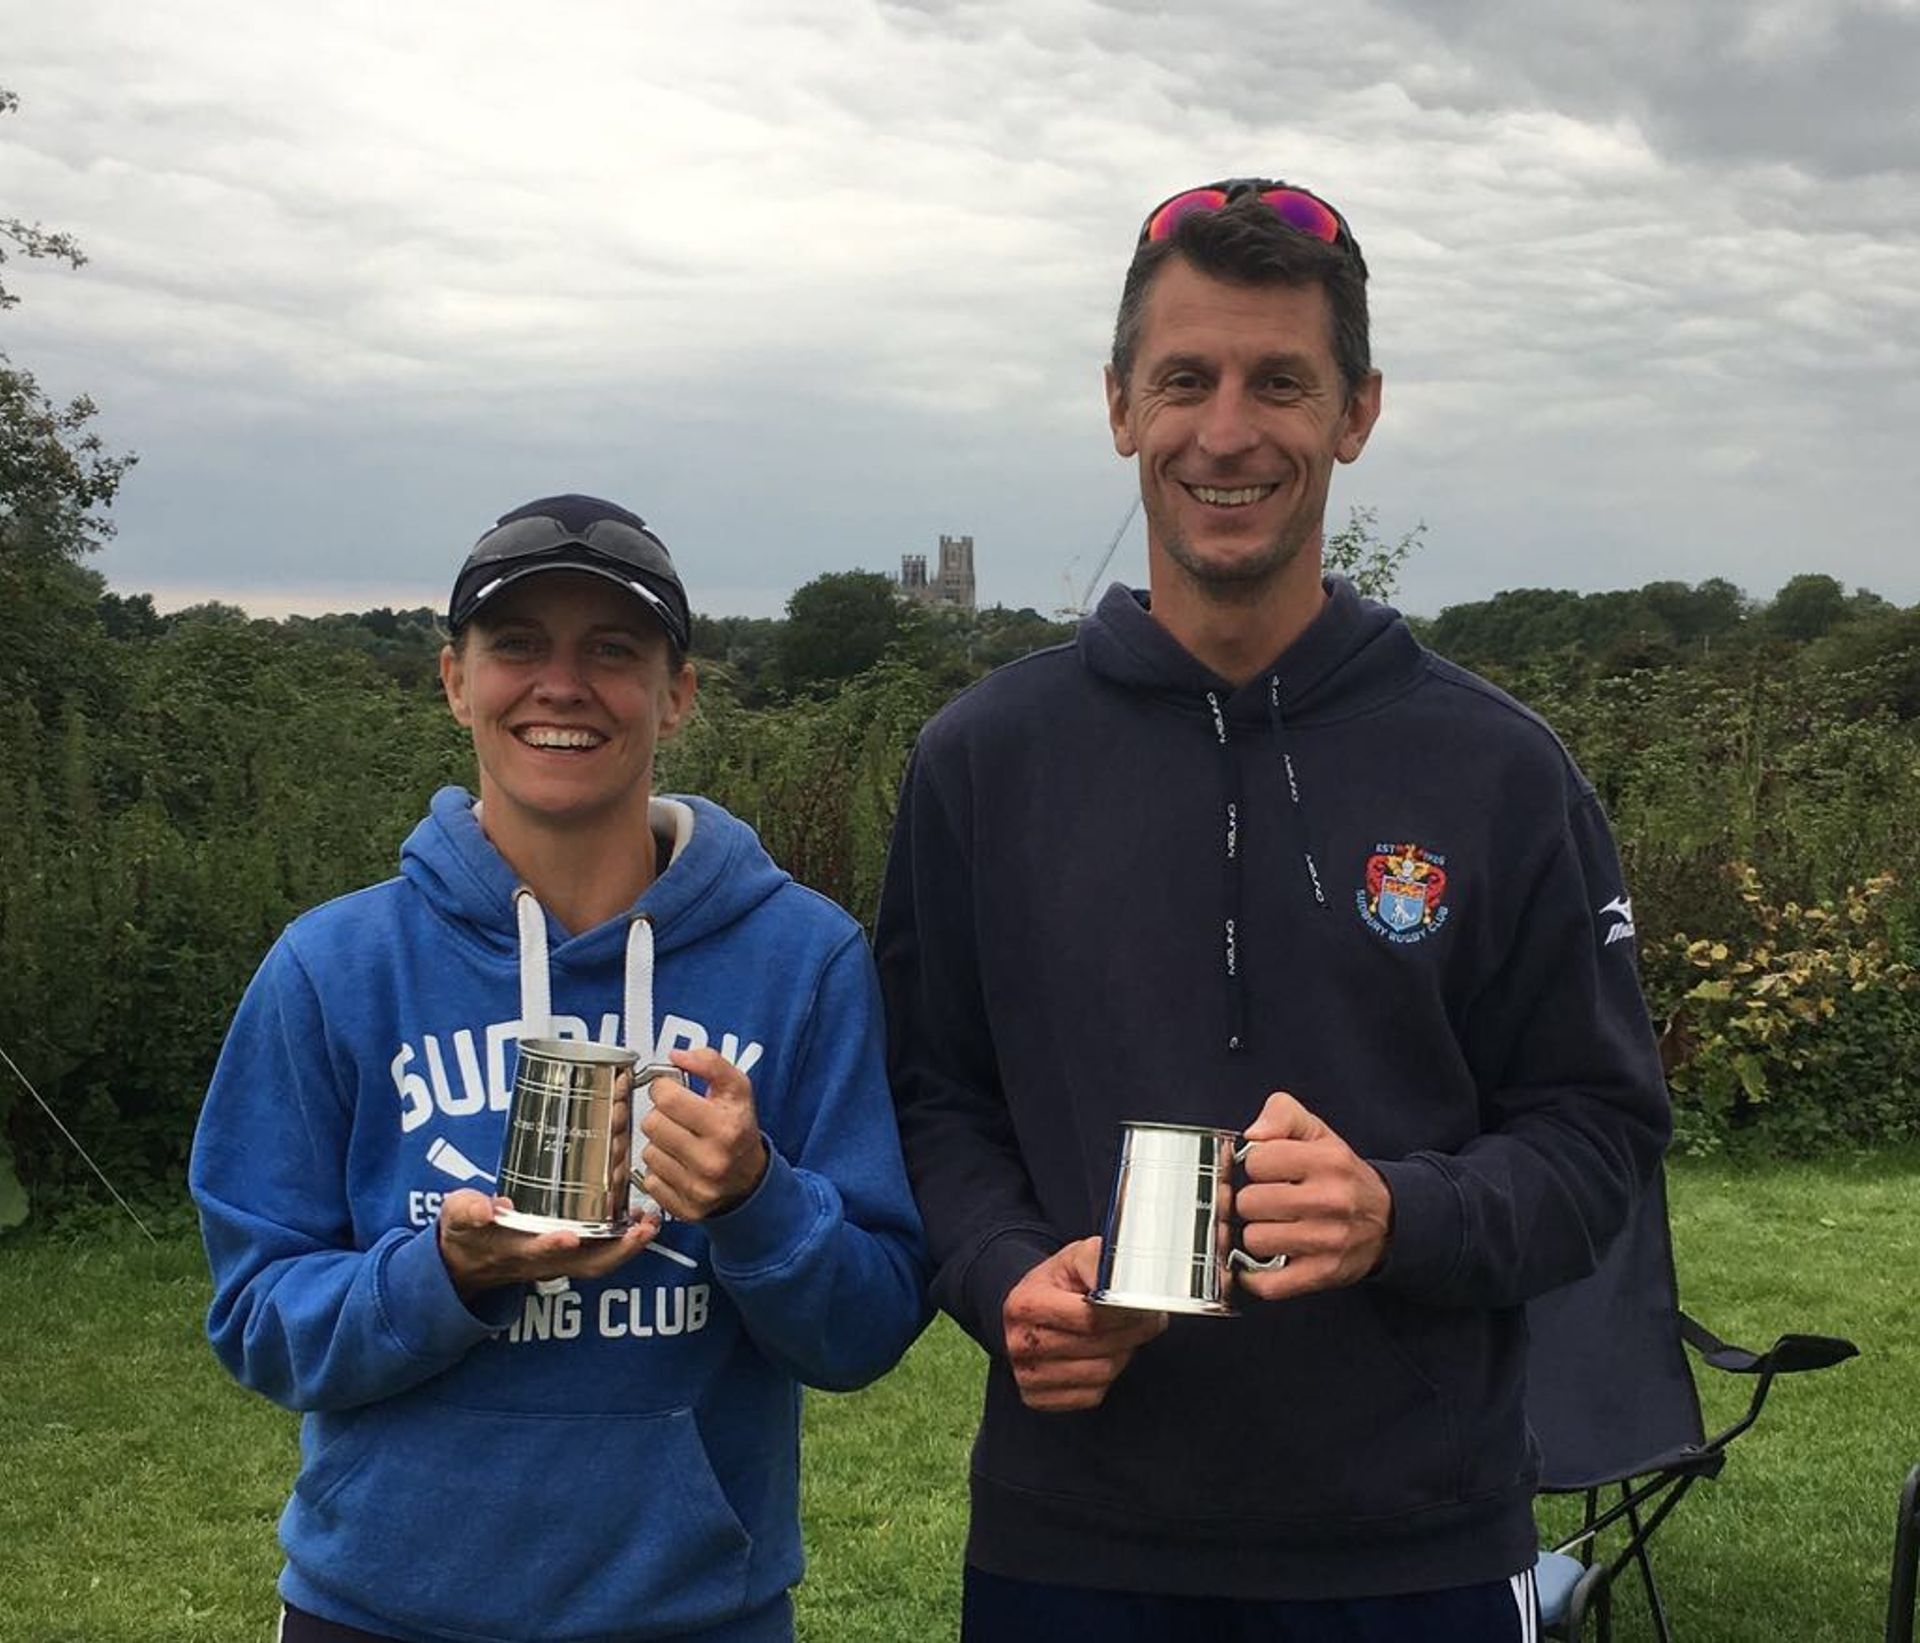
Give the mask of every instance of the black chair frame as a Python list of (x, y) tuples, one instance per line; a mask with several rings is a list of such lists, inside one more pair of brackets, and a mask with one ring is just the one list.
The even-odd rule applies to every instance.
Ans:
[(1886, 1643), (1913, 1643), (1916, 1597), (1916, 1576), (1920, 1571), (1920, 1465), (1916, 1465), (1908, 1474), (1901, 1494), (1897, 1519), (1886, 1631)]
[[(1564, 1621), (1554, 1630), (1565, 1639), (1581, 1639), (1589, 1616), (1595, 1622), (1597, 1643), (1611, 1643), (1612, 1582), (1631, 1564), (1638, 1569), (1659, 1643), (1672, 1643), (1672, 1635), (1647, 1548), (1651, 1537), (1699, 1479), (1717, 1477), (1725, 1464), (1727, 1446), (1756, 1423), (1777, 1375), (1827, 1368), (1858, 1354), (1856, 1346), (1845, 1338), (1803, 1334), (1782, 1335), (1765, 1353), (1755, 1353), (1726, 1342), (1682, 1312), (1678, 1320), (1681, 1337), (1706, 1364), (1722, 1372), (1756, 1377), (1747, 1408), (1738, 1420), (1705, 1441), (1652, 1457), (1613, 1481), (1579, 1490), (1546, 1491), (1582, 1494), (1585, 1505), (1582, 1527), (1551, 1550), (1580, 1557), (1587, 1569), (1575, 1586)], [(1624, 1521), (1625, 1539), (1603, 1559), (1599, 1552), (1602, 1536)], [(1906, 1590), (1909, 1616), (1912, 1608), (1913, 1560), (1908, 1557)], [(1906, 1526), (1911, 1531), (1915, 1479), (1909, 1479)], [(1602, 1497), (1617, 1489), (1619, 1498), (1603, 1508)]]

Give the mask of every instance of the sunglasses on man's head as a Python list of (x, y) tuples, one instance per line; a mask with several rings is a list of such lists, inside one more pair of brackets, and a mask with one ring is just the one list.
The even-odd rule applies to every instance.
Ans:
[(1140, 245), (1164, 240), (1172, 236), (1184, 221), (1193, 216), (1216, 212), (1249, 195), (1257, 196), (1285, 225), (1326, 243), (1351, 249), (1353, 242), (1343, 218), (1334, 208), (1306, 190), (1261, 179), (1237, 179), (1183, 191), (1163, 202), (1147, 215), (1139, 236)]

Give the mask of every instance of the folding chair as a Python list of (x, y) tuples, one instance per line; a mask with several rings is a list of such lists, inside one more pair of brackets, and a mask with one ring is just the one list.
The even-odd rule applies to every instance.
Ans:
[[(1656, 1182), (1597, 1272), (1531, 1303), (1528, 1414), (1543, 1456), (1541, 1492), (1585, 1497), (1580, 1530), (1542, 1552), (1535, 1574), (1548, 1635), (1583, 1640), (1591, 1618), (1598, 1643), (1611, 1640), (1612, 1583), (1630, 1565), (1637, 1567), (1659, 1643), (1673, 1642), (1648, 1547), (1654, 1534), (1698, 1481), (1719, 1476), (1730, 1444), (1757, 1421), (1777, 1375), (1828, 1367), (1856, 1355), (1856, 1346), (1840, 1338), (1789, 1333), (1762, 1354), (1729, 1345), (1679, 1310), (1663, 1181)], [(1707, 1437), (1686, 1348), (1715, 1370), (1754, 1377), (1748, 1406), (1738, 1421)]]
[(1897, 1520), (1885, 1643), (1913, 1643), (1916, 1597), (1916, 1575), (1920, 1568), (1920, 1465), (1916, 1465), (1907, 1476), (1900, 1500)]

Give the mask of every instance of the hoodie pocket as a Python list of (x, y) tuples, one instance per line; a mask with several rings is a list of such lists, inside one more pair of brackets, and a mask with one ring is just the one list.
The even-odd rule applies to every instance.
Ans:
[(590, 1416), (472, 1410), (415, 1397), (334, 1416), (298, 1481), (281, 1529), (289, 1559), (307, 1578), (370, 1612), (406, 1625), (478, 1639), (583, 1639), (628, 1632), (672, 1632), (714, 1624), (743, 1607), (752, 1541), (722, 1492), (690, 1411)]
[(1011, 1377), (999, 1368), (989, 1382), (987, 1423), (975, 1452), (975, 1472), (989, 1484), (1076, 1503), (1069, 1511), (1079, 1524), (1114, 1519), (1121, 1535), (1155, 1534), (1189, 1539), (1352, 1538), (1360, 1525), (1381, 1525), (1458, 1499), (1464, 1470), (1460, 1380), (1453, 1374), (1447, 1330), (1478, 1327), (1469, 1317), (1422, 1317), (1392, 1297), (1361, 1285), (1276, 1303), (1248, 1302), (1237, 1319), (1174, 1319), (1166, 1334), (1137, 1353), (1098, 1408), (1071, 1415), (1035, 1413), (1021, 1405)]
[(1365, 1285), (1353, 1293), (1360, 1359), (1374, 1364), (1371, 1373), (1356, 1378), (1375, 1393), (1374, 1401), (1356, 1405), (1366, 1430), (1359, 1441), (1369, 1457), (1363, 1470), (1372, 1483), (1356, 1493), (1355, 1510), (1401, 1512), (1458, 1498), (1463, 1461), (1455, 1398), (1448, 1395), (1447, 1375), (1424, 1324), (1399, 1298)]

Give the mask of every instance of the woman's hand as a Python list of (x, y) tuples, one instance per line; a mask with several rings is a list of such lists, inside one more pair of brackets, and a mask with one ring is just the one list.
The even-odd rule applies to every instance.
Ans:
[(506, 1285), (562, 1278), (599, 1278), (644, 1250), (659, 1229), (657, 1217), (638, 1218), (618, 1239), (587, 1239), (571, 1231), (535, 1233), (504, 1226), (496, 1220), (498, 1209), (511, 1207), (509, 1199), (492, 1197), (471, 1188), (450, 1192), (443, 1201), (437, 1225), (438, 1244), (444, 1264), (463, 1303), (469, 1304), (484, 1291)]
[(652, 1109), (639, 1125), (647, 1143), (641, 1151), (642, 1187), (674, 1217), (694, 1222), (727, 1212), (749, 1197), (765, 1174), (769, 1154), (758, 1124), (751, 1083), (743, 1072), (711, 1048), (672, 1051), (673, 1064), (706, 1080), (707, 1095), (696, 1095), (682, 1083), (657, 1078), (651, 1085)]

